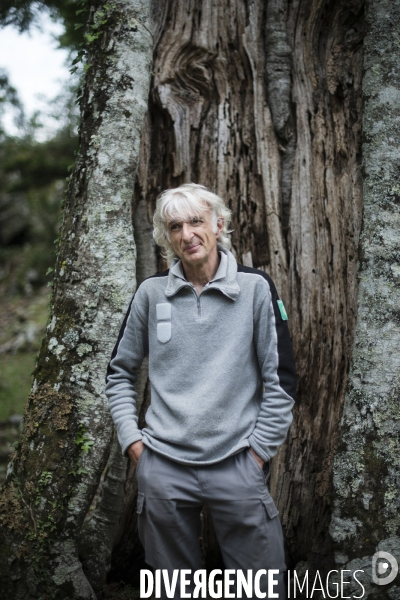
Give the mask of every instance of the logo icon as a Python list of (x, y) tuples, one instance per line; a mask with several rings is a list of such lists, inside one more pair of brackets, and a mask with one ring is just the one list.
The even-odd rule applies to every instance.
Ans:
[[(392, 582), (396, 577), (398, 573), (398, 564), (396, 560), (390, 553), (382, 551), (377, 551), (372, 558), (372, 579), (375, 584), (380, 585), (386, 585)], [(386, 575), (383, 578), (382, 575)], [(389, 571), (389, 566), (391, 568)]]

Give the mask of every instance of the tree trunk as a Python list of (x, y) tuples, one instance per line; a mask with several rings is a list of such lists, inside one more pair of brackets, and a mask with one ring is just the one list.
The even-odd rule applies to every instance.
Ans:
[[(400, 540), (399, 521), (400, 499), (399, 491), (400, 463), (399, 433), (400, 419), (399, 406), (400, 340), (399, 313), (400, 297), (399, 278), (400, 274), (399, 263), (400, 226), (399, 217), (400, 189), (399, 111), (400, 107), (400, 40), (398, 28), (400, 21), (400, 0), (369, 0), (367, 4), (363, 89), (364, 102), (363, 127), (364, 206), (363, 231), (361, 236), (357, 324), (351, 371), (341, 427), (339, 451), (335, 459), (334, 474), (335, 502), (331, 528), (331, 534), (336, 546), (336, 560), (342, 569), (370, 569), (372, 555), (380, 549), (400, 559)], [(400, 588), (367, 586), (366, 594), (374, 592), (374, 597), (393, 598)]]
[[(10, 599), (50, 598), (95, 599), (95, 593), (83, 571), (77, 549), (80, 530), (93, 498), (108, 455), (112, 432), (112, 424), (104, 391), (105, 370), (121, 323), (135, 286), (135, 251), (130, 220), (130, 206), (138, 160), (141, 128), (146, 109), (150, 77), (152, 46), (150, 3), (144, 0), (114, 0), (109, 5), (93, 0), (86, 38), (88, 43), (87, 70), (82, 98), (82, 121), (79, 156), (69, 185), (55, 271), (50, 320), (37, 363), (34, 383), (25, 412), (23, 434), (0, 499), (1, 530), (0, 576), (2, 591)], [(113, 527), (108, 525), (102, 533), (112, 540)]]
[[(292, 565), (308, 558), (318, 565), (333, 560), (329, 535), (331, 491), (330, 481), (354, 333), (357, 295), (357, 256), (361, 219), (361, 93), (363, 21), (363, 0), (275, 0), (247, 2), (243, 0), (192, 0), (166, 0), (155, 3), (156, 30), (154, 63), (148, 115), (143, 134), (137, 193), (133, 206), (146, 206), (150, 223), (159, 191), (190, 181), (204, 184), (226, 199), (233, 212), (233, 251), (239, 262), (270, 272), (287, 307), (299, 374), (298, 395), (294, 420), (287, 442), (272, 463), (271, 491), (279, 505)], [(139, 552), (132, 547), (133, 531), (127, 527), (120, 537), (109, 579), (120, 578), (124, 574), (116, 567), (130, 554), (132, 563)], [(203, 533), (208, 565), (219, 559), (206, 513)], [(159, 258), (159, 268), (166, 268)]]

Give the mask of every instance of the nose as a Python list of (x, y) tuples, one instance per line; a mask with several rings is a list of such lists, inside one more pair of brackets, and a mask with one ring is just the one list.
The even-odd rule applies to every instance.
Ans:
[(192, 239), (193, 235), (193, 229), (191, 224), (186, 222), (183, 222), (182, 227), (182, 239), (185, 241), (189, 241)]

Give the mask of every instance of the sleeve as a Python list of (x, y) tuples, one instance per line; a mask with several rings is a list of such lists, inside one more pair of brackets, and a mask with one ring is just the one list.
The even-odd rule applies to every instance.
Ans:
[[(269, 461), (276, 453), (278, 448), (284, 441), (293, 418), (292, 409), (294, 403), (296, 387), (296, 372), (291, 341), (287, 323), (287, 316), (275, 288), (272, 283), (256, 314), (254, 326), (254, 339), (260, 368), (264, 385), (263, 397), (259, 413), (254, 430), (249, 438), (250, 445), (264, 461)], [(283, 308), (279, 308), (278, 300)]]
[(139, 369), (144, 358), (148, 353), (148, 327), (144, 319), (139, 316), (138, 309), (134, 297), (130, 305), (120, 330), (119, 336), (113, 351), (107, 370), (105, 391), (108, 399), (111, 415), (117, 430), (117, 434), (123, 455), (126, 456), (126, 451), (131, 444), (142, 439), (142, 434), (138, 427), (138, 418), (136, 402), (137, 398), (135, 387)]

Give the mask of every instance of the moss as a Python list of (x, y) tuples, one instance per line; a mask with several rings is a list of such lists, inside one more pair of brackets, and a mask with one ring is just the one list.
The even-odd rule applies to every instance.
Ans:
[[(47, 383), (39, 387), (29, 395), (25, 411), (24, 424), (24, 429), (21, 438), (21, 444), (26, 446), (31, 438), (36, 434), (39, 438), (43, 438), (47, 444), (47, 437), (51, 438), (53, 433), (63, 430), (68, 430), (68, 421), (72, 411), (73, 403), (69, 395), (57, 392), (51, 385)], [(60, 447), (60, 436), (58, 436), (57, 442)]]
[(4, 489), (2, 494), (0, 497), (0, 521), (1, 525), (6, 527), (10, 530), (22, 534), (25, 529), (25, 507), (24, 507), (21, 495), (15, 483), (11, 482), (9, 486)]
[[(25, 418), (24, 428), (21, 436), (19, 456), (14, 461), (12, 476), (5, 486), (0, 502), (1, 524), (22, 533), (28, 527), (27, 533), (33, 532), (35, 538), (38, 534), (36, 520), (49, 522), (49, 528), (57, 519), (57, 508), (61, 508), (59, 501), (65, 491), (69, 490), (71, 482), (69, 473), (72, 463), (78, 453), (76, 445), (71, 442), (71, 421), (73, 404), (69, 396), (58, 393), (48, 384), (39, 388), (29, 396)], [(45, 508), (45, 517), (41, 508), (35, 508), (40, 504)]]
[[(77, 444), (77, 435), (82, 432), (83, 426), (77, 423), (73, 402), (69, 395), (59, 393), (49, 384), (37, 387), (36, 391), (29, 396), (19, 451), (14, 459), (12, 471), (7, 480), (0, 496), (0, 524), (7, 544), (13, 544), (14, 568), (20, 570), (24, 564), (25, 568), (32, 569), (37, 593), (45, 600), (56, 597), (54, 584), (47, 567), (53, 545), (59, 538), (65, 524), (66, 507), (71, 497), (76, 493), (77, 469), (82, 452), (90, 449), (88, 440), (81, 435)], [(15, 591), (10, 581), (10, 594)]]

